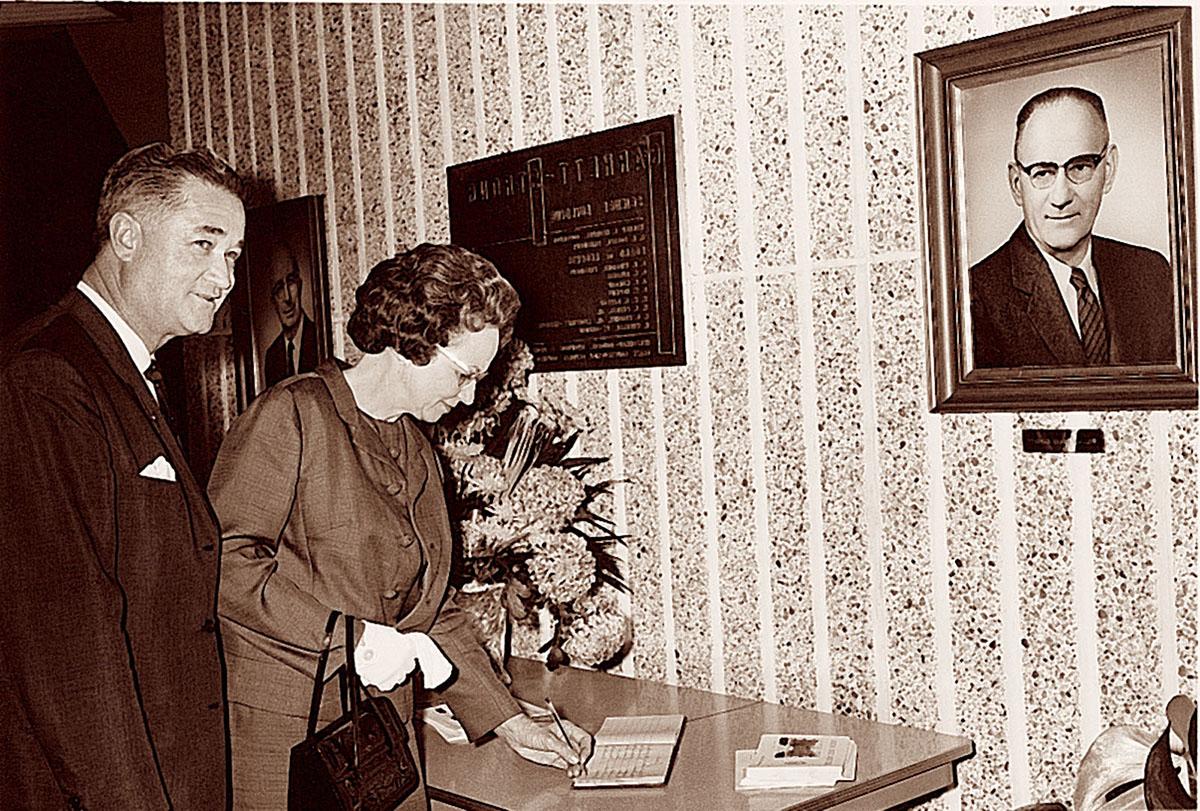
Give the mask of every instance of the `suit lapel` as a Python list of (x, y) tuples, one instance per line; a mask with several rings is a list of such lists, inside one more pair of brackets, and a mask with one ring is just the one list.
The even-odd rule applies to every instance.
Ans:
[(1081, 342), (1074, 329), (1058, 288), (1044, 258), (1034, 245), (1022, 225), (1018, 237), (1013, 244), (1012, 264), (1013, 286), (1027, 295), (1025, 315), (1031, 327), (1059, 365), (1084, 365), (1086, 361)]
[(418, 534), (427, 566), (421, 582), (422, 595), (416, 606), (402, 621), (405, 628), (424, 629), (433, 622), (445, 591), (449, 575), (450, 559), (448, 553), (452, 546), (451, 531), (444, 496), (439, 492), (426, 492), (427, 488), (440, 486), (441, 479), (435, 452), (421, 430), (410, 422), (406, 427), (409, 442), (416, 441), (421, 464), (412, 472), (411, 485), (413, 519), (419, 525)]
[(1128, 279), (1123, 269), (1113, 263), (1103, 239), (1092, 238), (1093, 251), (1092, 259), (1097, 278), (1099, 293), (1099, 299), (1109, 338), (1110, 363), (1121, 364), (1123, 356), (1122, 337), (1127, 329), (1138, 330), (1141, 326), (1135, 323), (1127, 324), (1121, 320), (1121, 315), (1128, 310), (1118, 305)]
[(419, 457), (422, 463), (417, 470), (405, 471), (408, 478), (407, 484), (414, 501), (420, 498), (431, 478), (436, 478), (436, 461), (430, 443), (415, 421), (406, 417), (404, 428), (407, 442), (419, 449)]
[(102, 356), (136, 402), (162, 443), (173, 465), (186, 467), (182, 451), (174, 434), (160, 417), (162, 413), (142, 376), (116, 332), (95, 306), (77, 291), (72, 291), (65, 301), (66, 307), (90, 335)]
[(303, 316), (304, 322), (302, 344), (299, 348), (298, 369), (308, 370), (315, 369), (317, 362), (317, 338), (315, 324), (307, 316)]
[(199, 544), (204, 533), (197, 523), (197, 516), (207, 514), (211, 528), (217, 525), (216, 518), (193, 477), (185, 456), (175, 436), (161, 415), (155, 400), (116, 331), (95, 306), (76, 290), (72, 290), (62, 301), (63, 306), (80, 324), (92, 340), (101, 356), (121, 382), (142, 413), (146, 422), (158, 437), (167, 458), (176, 472), (177, 480), (183, 491), (188, 506), (194, 541)]

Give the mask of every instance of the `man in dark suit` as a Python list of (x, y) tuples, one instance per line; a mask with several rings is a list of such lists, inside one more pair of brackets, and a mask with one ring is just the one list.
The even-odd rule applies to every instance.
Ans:
[(318, 361), (316, 348), (317, 338), (313, 322), (303, 311), (301, 300), (303, 281), (297, 261), (287, 245), (279, 245), (272, 253), (271, 299), (280, 324), (281, 332), (268, 348), (264, 360), (264, 380), (267, 387), (295, 374), (315, 370)]
[(244, 214), (237, 174), (209, 153), (175, 151), (165, 144), (150, 144), (122, 156), (105, 177), (96, 220), (98, 250), (76, 290), (12, 335), (0, 356), (0, 490), (6, 507), (0, 520), (0, 581), (5, 584), (4, 615), (0, 627), (0, 807), (28, 809), (222, 809), (229, 805), (224, 678), (216, 611), (219, 533), (209, 504), (190, 472), (170, 427), (152, 354), (172, 337), (206, 332), (233, 283), (233, 264), (242, 247)]
[(1113, 185), (1117, 166), (1117, 146), (1111, 143), (1102, 100), (1094, 92), (1065, 86), (1041, 92), (1025, 103), (1018, 115), (1013, 161), (1008, 166), (1009, 191), (1023, 212), (1023, 222), (1004, 245), (970, 269), (971, 324), (975, 367), (1074, 366), (1170, 363), (1175, 360), (1174, 278), (1166, 259), (1152, 250), (1091, 234), (1103, 197)]

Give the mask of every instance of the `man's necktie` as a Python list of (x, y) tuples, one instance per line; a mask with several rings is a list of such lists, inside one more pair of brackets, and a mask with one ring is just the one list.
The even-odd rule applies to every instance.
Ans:
[(287, 371), (289, 376), (296, 375), (296, 370), (294, 352), (294, 343), (290, 340), (286, 342), (287, 350)]
[(1082, 270), (1078, 268), (1072, 268), (1070, 282), (1077, 291), (1077, 300), (1081, 337), (1087, 362), (1091, 365), (1108, 363), (1109, 357), (1108, 335), (1102, 311), (1097, 299), (1092, 291)]
[(173, 421), (168, 403), (167, 392), (160, 369), (157, 366), (156, 361), (153, 360), (143, 375), (153, 384), (157, 398), (159, 410), (166, 421), (169, 430), (174, 431)]

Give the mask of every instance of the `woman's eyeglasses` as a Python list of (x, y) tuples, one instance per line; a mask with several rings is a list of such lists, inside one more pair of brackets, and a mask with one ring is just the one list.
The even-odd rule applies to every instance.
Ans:
[(1075, 156), (1062, 165), (1052, 162), (1037, 162), (1027, 166), (1015, 160), (1012, 162), (1029, 177), (1031, 185), (1036, 189), (1043, 190), (1051, 187), (1056, 180), (1060, 169), (1064, 169), (1069, 182), (1078, 185), (1088, 182), (1093, 176), (1096, 169), (1111, 147), (1110, 143), (1099, 153), (1091, 153)]
[(465, 388), (470, 385), (478, 383), (486, 376), (487, 370), (474, 369), (466, 365), (445, 348), (439, 345), (435, 346), (436, 351), (448, 360), (455, 368), (459, 374), (459, 382), (460, 388)]

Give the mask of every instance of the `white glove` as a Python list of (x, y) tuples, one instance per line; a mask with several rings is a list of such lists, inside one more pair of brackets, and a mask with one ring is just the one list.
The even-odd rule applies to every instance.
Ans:
[(427, 634), (418, 632), (402, 633), (388, 626), (364, 621), (365, 629), (354, 651), (354, 664), (363, 683), (387, 691), (404, 682), (418, 666), (425, 677), (425, 686), (436, 689), (449, 679), (453, 666), (437, 645)]

